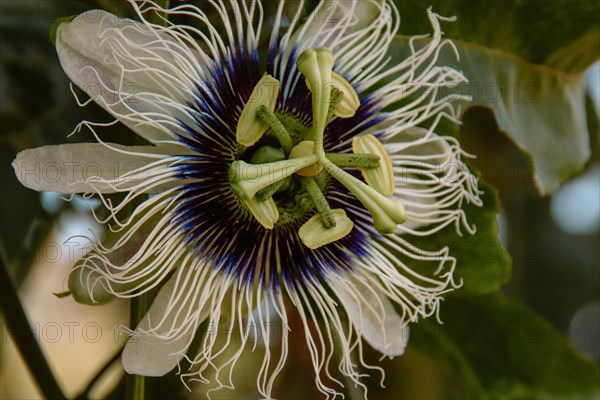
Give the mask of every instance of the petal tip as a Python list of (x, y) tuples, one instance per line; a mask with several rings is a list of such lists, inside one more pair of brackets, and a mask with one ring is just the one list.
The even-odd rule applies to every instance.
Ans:
[[(30, 189), (39, 191), (42, 190), (34, 184), (36, 180), (34, 176), (36, 175), (36, 170), (28, 167), (29, 164), (31, 167), (31, 157), (35, 158), (34, 153), (34, 149), (27, 149), (18, 153), (14, 160), (13, 160), (11, 164), (17, 178), (22, 185)], [(35, 179), (27, 179), (29, 178), (33, 178)]]
[(170, 352), (170, 346), (168, 341), (145, 335), (137, 334), (129, 339), (121, 355), (121, 360), (124, 370), (129, 374), (156, 377), (164, 376), (175, 368), (183, 357), (177, 353)]

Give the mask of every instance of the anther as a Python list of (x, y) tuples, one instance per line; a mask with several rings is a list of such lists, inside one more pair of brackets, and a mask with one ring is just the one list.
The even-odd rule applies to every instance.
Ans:
[(274, 111), (277, 100), (279, 89), (279, 81), (268, 74), (258, 82), (240, 116), (236, 131), (236, 141), (240, 144), (246, 147), (250, 147), (257, 143), (269, 128), (269, 126), (262, 119), (257, 116), (262, 106), (271, 111)]
[[(290, 160), (300, 158), (306, 156), (315, 154), (315, 146), (314, 142), (310, 141), (303, 141), (294, 147), (290, 153)], [(315, 176), (323, 170), (323, 166), (317, 163), (315, 164), (297, 171), (296, 173), (301, 176), (308, 177)]]
[(373, 135), (367, 134), (368, 135), (358, 136), (353, 139), (352, 149), (356, 155), (376, 155), (381, 159), (378, 167), (366, 168), (360, 165), (360, 169), (367, 184), (385, 196), (392, 196), (395, 189), (395, 182), (392, 162), (383, 144)]

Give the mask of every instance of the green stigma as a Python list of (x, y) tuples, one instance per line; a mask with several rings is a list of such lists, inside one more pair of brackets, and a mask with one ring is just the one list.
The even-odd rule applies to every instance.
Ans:
[[(312, 124), (308, 129), (288, 115), (279, 115), (275, 109), (279, 92), (279, 81), (268, 75), (262, 78), (255, 88), (240, 117), (236, 132), (236, 140), (252, 157), (232, 162), (229, 171), (229, 178), (232, 189), (255, 219), (266, 229), (273, 229), (281, 215), (274, 197), (280, 193), (282, 200), (297, 197), (309, 198), (312, 203), (311, 211), (317, 213), (299, 229), (299, 234), (305, 246), (314, 249), (343, 238), (351, 232), (353, 224), (342, 209), (331, 210), (324, 194), (327, 176), (333, 177), (349, 190), (367, 209), (373, 217), (375, 230), (383, 234), (392, 234), (406, 219), (404, 204), (399, 200), (391, 197), (394, 192), (394, 178), (391, 160), (384, 147), (372, 134), (354, 138), (352, 154), (324, 153), (324, 130), (334, 115), (340, 118), (351, 118), (361, 105), (358, 96), (352, 85), (341, 76), (333, 72), (334, 58), (329, 48), (306, 49), (297, 60), (297, 67), (304, 76), (312, 96)], [(362, 173), (365, 181), (356, 178), (341, 168), (358, 168)]]

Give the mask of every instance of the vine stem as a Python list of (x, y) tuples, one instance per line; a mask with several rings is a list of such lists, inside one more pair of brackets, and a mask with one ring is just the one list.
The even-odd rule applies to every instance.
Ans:
[(113, 356), (110, 360), (105, 363), (105, 364), (96, 374), (81, 393), (81, 394), (76, 397), (75, 400), (89, 400), (89, 395), (93, 388), (109, 369), (114, 363), (118, 361), (124, 348), (120, 348)]
[[(144, 400), (145, 396), (145, 377), (140, 375), (128, 374), (126, 381), (126, 400)], [(147, 299), (147, 294), (145, 293), (137, 297), (131, 299), (130, 308), (130, 326), (132, 330), (136, 327), (139, 322), (144, 316), (148, 308)]]
[(45, 398), (62, 400), (66, 398), (54, 376), (39, 344), (34, 334), (27, 316), (19, 298), (17, 290), (3, 260), (0, 257), (0, 306), (8, 327), (12, 333), (12, 337), (17, 347), (37, 385)]

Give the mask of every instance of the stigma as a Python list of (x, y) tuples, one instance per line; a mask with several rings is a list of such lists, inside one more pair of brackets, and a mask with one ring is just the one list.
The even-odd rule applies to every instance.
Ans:
[[(331, 209), (325, 196), (327, 177), (333, 177), (355, 196), (372, 215), (374, 228), (381, 234), (391, 234), (396, 232), (398, 225), (405, 222), (406, 214), (403, 202), (393, 197), (395, 181), (391, 160), (383, 144), (374, 136), (369, 134), (355, 137), (352, 146), (353, 153), (326, 153), (324, 146), (325, 129), (334, 116), (338, 118), (350, 118), (355, 116), (361, 104), (358, 95), (350, 83), (333, 71), (334, 57), (328, 48), (306, 49), (297, 59), (297, 67), (304, 77), (312, 98), (312, 125), (301, 132), (291, 131), (296, 124), (290, 124), (289, 117), (283, 118), (275, 110), (279, 93), (279, 82), (268, 74), (258, 82), (240, 116), (236, 131), (236, 140), (248, 157), (232, 162), (229, 169), (229, 181), (233, 191), (256, 220), (266, 229), (274, 229), (280, 217), (279, 207), (284, 206), (275, 200), (277, 194), (296, 191), (308, 196), (312, 203), (310, 210), (314, 215), (300, 227), (298, 233), (305, 246), (314, 249), (344, 238), (353, 230), (353, 223), (342, 209)], [(356, 168), (361, 171), (364, 181), (347, 172), (343, 168)], [(291, 196), (278, 196), (287, 199)]]

